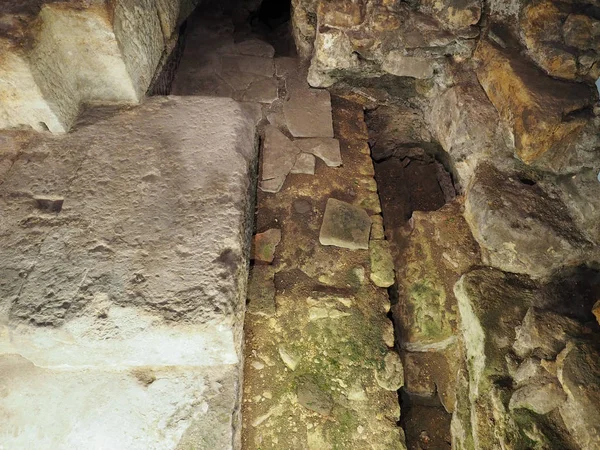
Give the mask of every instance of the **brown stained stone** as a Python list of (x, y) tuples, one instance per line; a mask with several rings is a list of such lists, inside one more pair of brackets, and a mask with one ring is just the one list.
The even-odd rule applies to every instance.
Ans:
[(593, 313), (598, 323), (600, 324), (600, 300), (598, 300), (594, 305), (592, 309), (592, 313)]
[(319, 236), (319, 240), (322, 245), (331, 245), (344, 248), (353, 249), (368, 249), (371, 224), (371, 219), (364, 209), (336, 199), (330, 198), (327, 203)]
[(422, 0), (419, 6), (420, 10), (437, 18), (445, 28), (452, 30), (462, 30), (478, 23), (481, 17), (482, 11), (482, 4), (481, 0)]
[(510, 123), (514, 134), (516, 155), (525, 163), (532, 164), (546, 153), (552, 151), (566, 142), (576, 138), (587, 123), (587, 119), (572, 117), (567, 121), (563, 118), (592, 105), (597, 97), (592, 88), (584, 85), (569, 83), (547, 77), (533, 66), (516, 54), (510, 53), (489, 42), (483, 41), (479, 45), (475, 56), (480, 64), (476, 74), (485, 91), (503, 119)]
[(253, 259), (258, 262), (271, 263), (274, 258), (276, 248), (281, 240), (281, 230), (277, 229), (270, 229), (266, 231), (255, 235), (253, 241)]

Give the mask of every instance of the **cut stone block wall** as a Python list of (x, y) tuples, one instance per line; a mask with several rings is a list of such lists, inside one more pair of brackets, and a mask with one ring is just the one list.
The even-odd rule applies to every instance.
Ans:
[(4, 24), (0, 34), (0, 129), (28, 126), (40, 131), (47, 129), (55, 133), (68, 131), (76, 119), (83, 104), (136, 103), (143, 98), (152, 80), (160, 60), (181, 23), (193, 10), (200, 0), (118, 0), (109, 4), (99, 1), (42, 2), (37, 6), (0, 5), (0, 21)]

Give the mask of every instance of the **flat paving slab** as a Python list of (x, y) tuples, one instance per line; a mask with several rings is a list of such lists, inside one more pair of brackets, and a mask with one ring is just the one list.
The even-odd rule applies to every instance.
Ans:
[(339, 247), (351, 249), (368, 249), (371, 224), (371, 220), (368, 213), (362, 208), (330, 197), (327, 202), (319, 236), (319, 240), (322, 245), (333, 245)]
[[(156, 97), (136, 108), (98, 108), (87, 113), (71, 134), (58, 137), (31, 135), (20, 145), (20, 152), (0, 156), (13, 162), (0, 181), (0, 275), (0, 361), (17, 354), (27, 365), (27, 376), (45, 370), (36, 398), (37, 414), (28, 403), (27, 387), (18, 375), (0, 378), (12, 398), (0, 427), (0, 443), (12, 442), (11, 448), (93, 448), (102, 435), (117, 436), (126, 422), (130, 439), (105, 447), (115, 449), (175, 448), (179, 438), (206, 407), (200, 394), (190, 394), (193, 383), (172, 388), (174, 397), (188, 398), (185, 409), (172, 408), (165, 398), (156, 402), (156, 415), (142, 410), (141, 394), (153, 405), (151, 391), (141, 391), (130, 379), (114, 382), (119, 395), (99, 395), (96, 372), (133, 371), (147, 367), (181, 370), (212, 383), (214, 371), (231, 376), (234, 393), (218, 413), (235, 417), (238, 397), (243, 322), (253, 205), (249, 192), (254, 189), (256, 152), (255, 117), (232, 99)], [(181, 430), (152, 447), (146, 436), (159, 419), (165, 423), (177, 421)], [(57, 402), (64, 408), (55, 427), (42, 426)], [(227, 435), (231, 446), (239, 429), (227, 422), (213, 432)], [(40, 445), (27, 429), (43, 429), (50, 446)], [(52, 389), (43, 390), (56, 379), (57, 386), (70, 386), (75, 389), (62, 397)], [(77, 446), (71, 433), (89, 437), (88, 446)], [(68, 402), (89, 402), (85, 414)], [(87, 419), (72, 420), (81, 412)], [(28, 418), (28, 427), (23, 427), (24, 413)]]
[(284, 103), (284, 113), (288, 129), (293, 137), (318, 137), (333, 138), (333, 128), (332, 119), (331, 100), (329, 92), (325, 90), (313, 89), (298, 89), (294, 83), (288, 83), (288, 88), (290, 88), (290, 99)]

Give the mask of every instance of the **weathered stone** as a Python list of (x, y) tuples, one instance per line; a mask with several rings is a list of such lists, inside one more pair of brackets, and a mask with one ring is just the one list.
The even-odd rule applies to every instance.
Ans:
[(322, 245), (331, 245), (344, 248), (353, 249), (369, 249), (369, 237), (371, 225), (371, 221), (369, 216), (363, 208), (357, 207), (345, 202), (330, 198), (327, 202), (322, 224), (320, 229), (319, 240)]
[(318, 0), (292, 0), (291, 3), (292, 16), (291, 20), (293, 37), (299, 54), (302, 58), (307, 59), (311, 56), (316, 33), (317, 19), (317, 10)]
[(319, 2), (318, 13), (321, 19), (321, 23), (326, 26), (341, 28), (351, 28), (359, 25), (365, 20), (366, 4), (366, 0), (353, 0), (349, 1), (341, 0), (333, 0), (325, 2)]
[(396, 391), (402, 387), (404, 383), (404, 375), (403, 366), (400, 357), (396, 352), (391, 351), (387, 353), (384, 359), (384, 365), (382, 369), (375, 371), (375, 377), (378, 385), (382, 388), (391, 391)]
[(465, 1), (455, 0), (444, 0), (440, 1), (430, 0), (424, 0), (419, 5), (420, 10), (431, 15), (440, 21), (444, 27), (450, 30), (462, 30), (478, 23), (482, 13), (482, 5), (480, 0), (469, 0)]
[(522, 386), (538, 379), (546, 377), (550, 375), (541, 365), (541, 360), (533, 357), (529, 357), (522, 362), (518, 367), (512, 377), (517, 386)]
[(369, 246), (371, 267), (370, 276), (371, 281), (378, 287), (386, 288), (394, 284), (394, 262), (392, 258), (389, 241), (381, 240), (371, 240)]
[(484, 259), (488, 264), (510, 272), (530, 274), (535, 277), (545, 277), (560, 267), (580, 264), (590, 257), (593, 248), (590, 243), (578, 229), (568, 213), (565, 205), (558, 199), (549, 197), (543, 189), (533, 181), (528, 181), (527, 176), (514, 173), (503, 173), (488, 164), (480, 164), (466, 195), (465, 217), (476, 239), (484, 251)]
[(305, 174), (314, 175), (315, 171), (315, 165), (316, 163), (315, 158), (312, 154), (304, 153), (299, 154), (293, 167), (290, 173), (299, 174)]
[(378, 240), (385, 239), (385, 235), (383, 223), (383, 217), (379, 214), (373, 215), (371, 217), (372, 224), (371, 229), (371, 234), (370, 236), (371, 240)]
[[(137, 108), (104, 108), (88, 111), (81, 126), (60, 139), (37, 138), (29, 144), (27, 154), (16, 158), (0, 187), (3, 218), (0, 298), (3, 302), (0, 353), (28, 359), (27, 368), (3, 369), (2, 381), (13, 397), (3, 405), (8, 415), (0, 426), (1, 441), (19, 449), (35, 445), (49, 448), (106, 445), (116, 448), (175, 448), (187, 432), (206, 424), (206, 440), (224, 448), (238, 443), (242, 333), (249, 251), (249, 234), (253, 211), (250, 192), (256, 158), (254, 121), (240, 105), (229, 99), (153, 97)], [(126, 372), (151, 367), (157, 375), (139, 377), (143, 391)], [(118, 396), (98, 394), (107, 384), (117, 386)], [(23, 427), (24, 416), (30, 432), (14, 433)], [(82, 399), (96, 408), (81, 410)], [(21, 400), (35, 394), (34, 404)], [(212, 395), (223, 395), (216, 407)], [(137, 414), (144, 403), (147, 416)], [(47, 426), (58, 417), (61, 425)], [(111, 375), (116, 368), (124, 373), (118, 376)], [(101, 431), (96, 427), (103, 416)], [(59, 210), (57, 199), (64, 199)], [(51, 405), (60, 405), (60, 413)]]
[(581, 336), (583, 332), (581, 325), (576, 321), (567, 317), (548, 311), (544, 311), (533, 307), (528, 310), (521, 326), (517, 328), (516, 339), (513, 345), (513, 349), (517, 355), (523, 358), (533, 354), (539, 358), (548, 359), (554, 359), (559, 352), (563, 350), (569, 338)]
[(281, 230), (277, 229), (269, 229), (264, 232), (256, 234), (253, 239), (252, 258), (253, 259), (260, 262), (272, 263), (277, 246), (281, 240)]
[(560, 407), (559, 411), (565, 425), (580, 448), (584, 449), (596, 449), (600, 447), (600, 357), (597, 349), (589, 345), (570, 343), (557, 359), (558, 365), (558, 378), (567, 395), (567, 401)]
[(266, 42), (262, 40), (254, 39), (244, 41), (240, 42), (235, 45), (235, 51), (242, 55), (255, 56), (265, 58), (273, 58), (275, 53), (273, 46)]
[(518, 389), (512, 394), (509, 404), (509, 410), (522, 408), (530, 410), (537, 414), (547, 414), (555, 409), (565, 402), (566, 398), (565, 392), (554, 381), (540, 384), (529, 384)]
[(592, 309), (592, 312), (596, 318), (597, 321), (600, 325), (600, 300), (598, 300), (594, 305)]
[(277, 193), (281, 188), (287, 176), (293, 167), (297, 158), (301, 151), (298, 147), (274, 126), (270, 125), (265, 127), (265, 138), (263, 143), (262, 160), (261, 191)]
[(276, 313), (274, 276), (275, 272), (273, 266), (259, 265), (251, 267), (248, 285), (247, 300), (247, 313), (270, 317)]
[(294, 137), (320, 137), (333, 138), (333, 129), (331, 113), (331, 102), (329, 92), (323, 90), (311, 89), (309, 90), (295, 91), (291, 92), (289, 100), (284, 103), (284, 113), (287, 125), (290, 132)]
[(298, 397), (298, 401), (302, 406), (325, 416), (329, 415), (333, 407), (333, 402), (330, 396), (321, 389), (316, 383), (309, 379), (302, 379), (298, 384), (297, 393)]
[(415, 56), (407, 56), (399, 51), (390, 51), (382, 63), (382, 70), (393, 75), (404, 77), (410, 77), (420, 79), (427, 79), (432, 77), (433, 75), (434, 66), (431, 59)]
[(576, 139), (586, 124), (587, 119), (576, 117), (575, 113), (592, 105), (597, 97), (591, 87), (579, 84), (568, 83), (546, 77), (536, 69), (518, 56), (500, 48), (493, 44), (485, 41), (479, 45), (475, 56), (480, 63), (477, 73), (478, 78), (486, 93), (504, 120), (510, 123), (514, 135), (516, 155), (525, 163), (531, 164), (548, 152), (554, 151), (566, 142)]
[[(412, 223), (413, 229), (402, 252), (395, 255), (398, 284), (399, 302), (391, 309), (398, 327), (400, 346), (409, 351), (442, 350), (454, 341), (457, 330), (456, 315), (456, 301), (453, 291), (454, 285), (463, 273), (479, 261), (478, 249), (460, 213), (460, 205), (454, 202), (435, 212), (413, 212)], [(390, 231), (386, 226), (386, 232)]]
[(319, 158), (329, 167), (339, 167), (342, 163), (339, 141), (337, 139), (323, 138), (310, 138), (306, 139), (298, 139), (293, 142), (304, 152), (309, 153)]
[(478, 164), (483, 161), (492, 160), (499, 165), (501, 160), (507, 160), (511, 157), (511, 153), (503, 135), (503, 127), (497, 111), (491, 103), (475, 77), (471, 77), (467, 80), (450, 88), (432, 100), (432, 106), (427, 117), (433, 133), (443, 148), (451, 156), (459, 184), (464, 188), (468, 186)]

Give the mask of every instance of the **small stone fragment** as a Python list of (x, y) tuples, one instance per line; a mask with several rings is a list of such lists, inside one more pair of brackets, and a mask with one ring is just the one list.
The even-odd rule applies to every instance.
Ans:
[(291, 173), (296, 174), (303, 174), (314, 175), (315, 171), (315, 157), (311, 154), (305, 153), (301, 153), (298, 157), (292, 169), (291, 168)]
[(527, 385), (516, 390), (511, 397), (508, 407), (512, 410), (520, 408), (524, 408), (532, 411), (538, 414), (547, 414), (561, 405), (567, 398), (565, 393), (554, 381), (542, 384), (533, 384)]
[(371, 240), (378, 240), (385, 239), (385, 236), (383, 222), (383, 218), (380, 214), (376, 214), (371, 216), (372, 225), (371, 228), (371, 237), (370, 235)]
[(298, 402), (303, 406), (322, 415), (329, 415), (333, 407), (333, 402), (331, 398), (327, 393), (323, 392), (317, 384), (308, 379), (302, 379), (299, 383), (297, 388)]
[(353, 249), (369, 249), (369, 237), (371, 225), (371, 219), (364, 209), (336, 199), (328, 198), (322, 225), (320, 231), (319, 240), (322, 245), (331, 245), (344, 248)]
[[(600, 325), (600, 300), (597, 300), (592, 309), (592, 312), (596, 318), (597, 321)], [(600, 175), (599, 173), (599, 177), (600, 179)]]
[(319, 158), (329, 167), (337, 167), (342, 165), (342, 161), (339, 141), (337, 139), (329, 138), (307, 138), (305, 139), (298, 139), (293, 142), (304, 152), (310, 153)]
[(293, 205), (294, 211), (300, 214), (305, 214), (311, 211), (312, 207), (310, 202), (304, 199), (296, 199), (298, 200), (294, 200)]
[(394, 284), (394, 264), (390, 247), (390, 242), (385, 240), (370, 240), (370, 256), (371, 268), (370, 279), (378, 287), (386, 288)]
[(395, 352), (388, 352), (384, 359), (384, 365), (383, 369), (377, 370), (375, 372), (375, 377), (378, 384), (381, 388), (391, 391), (395, 391), (401, 388), (404, 383), (404, 373), (402, 363), (399, 355)]
[(273, 260), (277, 245), (281, 242), (281, 230), (277, 229), (270, 229), (264, 232), (256, 234), (253, 240), (252, 259), (262, 262), (271, 263)]
[(257, 265), (251, 268), (249, 277), (247, 299), (248, 297), (247, 312), (250, 314), (260, 315), (269, 317), (274, 315), (276, 311), (275, 296), (274, 274), (275, 272), (273, 266), (261, 265)]
[(298, 365), (300, 361), (300, 357), (287, 350), (284, 346), (280, 346), (278, 350), (279, 350), (279, 354), (281, 358), (284, 363), (290, 370), (294, 371)]
[(411, 77), (419, 79), (427, 79), (433, 76), (433, 68), (432, 60), (424, 57), (406, 56), (398, 51), (391, 51), (386, 57), (382, 65), (382, 70), (393, 75), (404, 77)]

